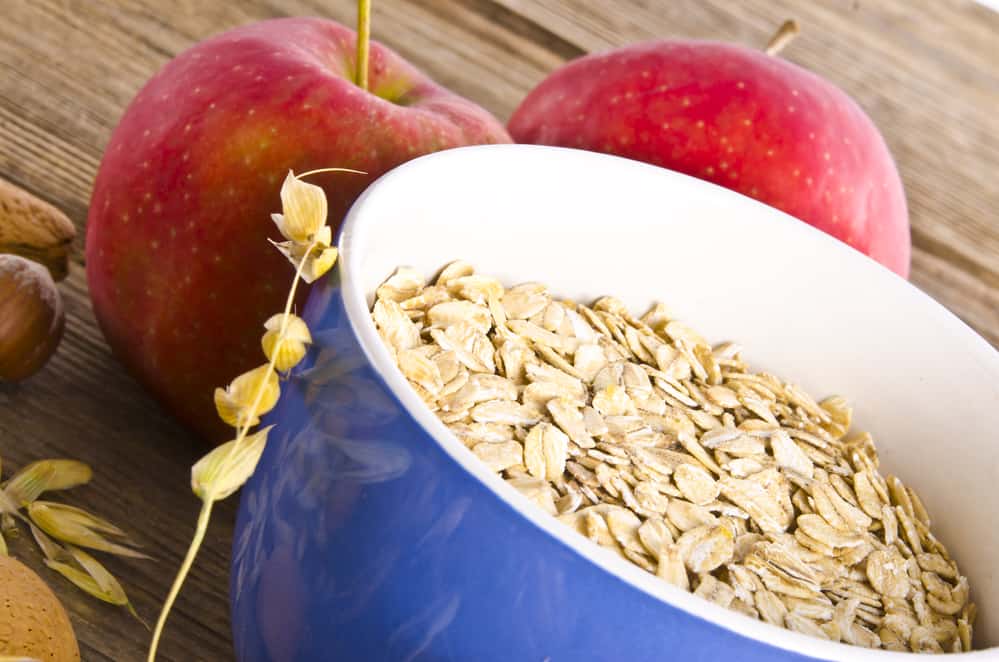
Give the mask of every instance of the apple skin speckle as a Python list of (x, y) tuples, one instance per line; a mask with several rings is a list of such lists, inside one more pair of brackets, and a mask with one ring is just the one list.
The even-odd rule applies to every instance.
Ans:
[[(285, 259), (266, 240), (280, 238), (269, 215), (280, 210), (279, 187), (289, 169), (299, 172), (326, 167), (354, 168), (368, 175), (323, 174), (310, 180), (326, 189), (333, 230), (354, 200), (374, 179), (404, 161), (436, 150), (472, 144), (511, 142), (503, 126), (485, 110), (441, 87), (380, 43), (371, 42), (369, 93), (353, 84), (354, 31), (334, 22), (315, 18), (262, 20), (199, 43), (164, 66), (135, 97), (113, 133), (97, 175), (92, 200), (108, 201), (90, 206), (86, 240), (87, 274), (94, 311), (112, 350), (131, 372), (186, 424), (211, 442), (224, 442), (232, 432), (216, 419), (212, 391), (262, 361), (258, 341), (264, 320), (282, 307), (293, 273)], [(150, 213), (142, 213), (145, 192), (151, 192)]]
[[(529, 94), (511, 118), (507, 128), (517, 142), (580, 147), (601, 152), (614, 145), (615, 153), (706, 179), (766, 202), (852, 245), (902, 276), (909, 275), (910, 231), (904, 192), (896, 166), (880, 133), (860, 107), (842, 91), (822, 78), (783, 59), (738, 45), (688, 40), (660, 40), (581, 58), (555, 71)], [(623, 144), (620, 135), (648, 134), (648, 139)], [(554, 100), (562, 96), (575, 99), (571, 113)]]

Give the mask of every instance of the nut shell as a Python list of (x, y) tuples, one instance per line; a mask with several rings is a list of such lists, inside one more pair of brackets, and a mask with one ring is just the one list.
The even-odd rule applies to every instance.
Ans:
[(49, 272), (39, 264), (15, 255), (0, 255), (0, 381), (19, 381), (32, 375), (44, 365), (55, 351), (62, 337), (65, 319), (62, 299)]
[(23, 256), (46, 266), (55, 280), (59, 281), (65, 278), (68, 272), (68, 254), (76, 233), (74, 225), (60, 210), (7, 181), (0, 179), (0, 254), (12, 253)]
[(42, 579), (29, 568), (13, 558), (0, 555), (0, 656), (24, 657), (37, 659), (41, 662), (79, 662), (80, 654), (76, 638), (66, 611), (55, 595)]

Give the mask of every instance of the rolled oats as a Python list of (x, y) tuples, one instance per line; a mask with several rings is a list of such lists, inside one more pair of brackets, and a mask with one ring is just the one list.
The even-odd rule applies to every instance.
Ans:
[(720, 487), (710, 474), (704, 469), (697, 465), (686, 463), (677, 467), (673, 473), (673, 479), (683, 496), (691, 502), (698, 505), (705, 505), (714, 501), (719, 494)]
[(415, 270), (402, 267), (377, 289), (372, 316), (379, 333), (413, 389), (472, 452), (538, 507), (591, 540), (679, 588), (754, 618), (817, 637), (866, 647), (919, 652), (957, 652), (971, 650), (976, 607), (969, 600), (969, 583), (930, 530), (930, 515), (917, 494), (894, 476), (883, 477), (871, 434), (851, 431), (853, 411), (841, 395), (816, 401), (800, 387), (747, 367), (738, 344), (714, 345), (657, 304), (638, 320), (618, 298), (605, 297), (588, 306), (554, 299), (545, 285), (530, 282), (507, 289), (495, 278), (478, 274), (465, 262), (448, 264), (432, 286)]

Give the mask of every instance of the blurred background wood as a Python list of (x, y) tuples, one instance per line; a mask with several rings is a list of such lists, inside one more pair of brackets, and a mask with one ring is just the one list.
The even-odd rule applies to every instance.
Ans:
[[(897, 159), (908, 193), (914, 240), (913, 282), (950, 308), (995, 345), (999, 339), (999, 14), (970, 1), (718, 0), (597, 2), (593, 0), (376, 0), (372, 34), (449, 87), (506, 119), (527, 91), (564, 60), (637, 40), (676, 36), (731, 40), (761, 47), (782, 19), (796, 17), (804, 33), (781, 54), (840, 85), (874, 117)], [(349, 0), (247, 0), (240, 3), (138, 0), (99, 3), (86, 0), (5, 0), (0, 25), (0, 174), (65, 210), (80, 230), (69, 279), (62, 284), (68, 311), (67, 335), (56, 357), (42, 373), (21, 386), (0, 385), (0, 454), (8, 471), (42, 457), (75, 457), (95, 466), (95, 481), (69, 498), (125, 526), (156, 558), (156, 562), (110, 561), (142, 616), (152, 622), (191, 533), (198, 505), (187, 489), (190, 464), (205, 450), (156, 406), (111, 357), (90, 311), (82, 263), (82, 238), (91, 184), (111, 130), (132, 96), (163, 63), (195, 42), (227, 28), (260, 19), (288, 15), (323, 15), (352, 25), (355, 5)], [(231, 660), (227, 601), (229, 545), (236, 500), (221, 507), (201, 557), (173, 615), (162, 650), (162, 660)], [(86, 660), (142, 660), (149, 633), (126, 614), (85, 597), (42, 566), (33, 544), (24, 540), (13, 543), (14, 553), (40, 571), (68, 605)]]

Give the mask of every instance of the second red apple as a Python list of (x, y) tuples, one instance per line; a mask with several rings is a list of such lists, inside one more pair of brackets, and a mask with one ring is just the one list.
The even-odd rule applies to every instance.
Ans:
[(706, 179), (763, 201), (809, 223), (855, 247), (904, 277), (909, 274), (910, 232), (904, 192), (897, 169), (882, 136), (862, 109), (841, 90), (818, 76), (778, 57), (733, 44), (695, 41), (655, 41), (581, 58), (553, 73), (529, 94), (507, 125), (515, 141), (573, 147), (622, 155)]

